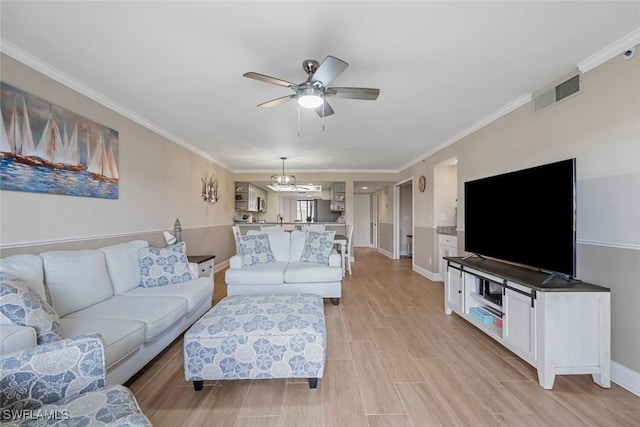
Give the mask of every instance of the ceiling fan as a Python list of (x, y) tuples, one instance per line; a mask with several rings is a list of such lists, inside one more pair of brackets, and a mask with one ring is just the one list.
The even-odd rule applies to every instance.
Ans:
[(327, 87), (334, 80), (348, 67), (348, 63), (332, 56), (327, 56), (320, 65), (317, 60), (307, 59), (301, 64), (308, 77), (304, 82), (298, 84), (254, 72), (246, 72), (243, 76), (268, 83), (291, 88), (296, 93), (259, 104), (258, 107), (265, 108), (273, 107), (295, 98), (302, 107), (315, 110), (320, 117), (325, 117), (335, 113), (325, 97), (334, 96), (340, 98), (345, 98), (365, 100), (376, 100), (380, 93), (380, 89), (368, 88), (340, 87)]

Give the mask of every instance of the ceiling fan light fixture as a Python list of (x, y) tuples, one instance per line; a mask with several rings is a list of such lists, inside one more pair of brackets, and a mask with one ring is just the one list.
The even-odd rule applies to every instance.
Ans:
[(322, 105), (324, 101), (324, 97), (321, 89), (311, 87), (299, 90), (297, 97), (297, 101), (301, 107), (309, 109), (314, 109)]

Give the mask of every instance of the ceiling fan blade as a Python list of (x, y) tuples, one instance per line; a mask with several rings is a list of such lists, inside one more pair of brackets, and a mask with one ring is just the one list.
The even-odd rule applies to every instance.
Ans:
[(341, 98), (345, 98), (365, 100), (375, 100), (379, 97), (380, 89), (368, 88), (339, 87), (326, 88), (325, 95), (329, 96), (333, 96)]
[(285, 87), (289, 87), (293, 89), (297, 88), (297, 84), (265, 75), (258, 73), (252, 72), (247, 72), (242, 76), (249, 78)]
[(322, 105), (316, 108), (315, 109), (315, 110), (318, 115), (318, 116), (323, 117), (323, 113), (324, 113), (324, 117), (330, 116), (330, 115), (334, 114), (334, 111), (328, 102), (325, 99), (324, 104), (324, 110)]
[(327, 56), (318, 68), (311, 78), (312, 81), (317, 81), (321, 82), (323, 86), (327, 86), (336, 78), (347, 68), (349, 64), (339, 59), (332, 56)]
[(297, 95), (294, 94), (274, 99), (257, 105), (258, 107), (265, 108), (273, 107), (281, 104), (291, 99), (297, 97), (295, 96)]

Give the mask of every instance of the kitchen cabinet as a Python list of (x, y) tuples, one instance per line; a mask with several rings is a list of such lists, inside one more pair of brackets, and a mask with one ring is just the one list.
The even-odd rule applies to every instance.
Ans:
[(442, 280), (446, 280), (445, 278), (447, 267), (447, 262), (443, 257), (449, 257), (457, 255), (457, 236), (440, 234), (438, 236), (439, 268), (439, 272), (442, 277)]
[(345, 210), (346, 196), (346, 186), (345, 182), (333, 182), (331, 189), (331, 203), (330, 207), (331, 211), (337, 212), (341, 212)]
[(253, 212), (257, 212), (258, 208), (257, 207), (257, 197), (258, 197), (257, 193), (257, 189), (254, 185), (249, 185), (248, 188), (248, 209), (246, 210)]
[(235, 182), (235, 211), (262, 212), (266, 211), (267, 207), (266, 205), (267, 195), (266, 191), (252, 184), (243, 182)]
[(248, 201), (249, 195), (248, 190), (250, 184), (241, 182), (235, 182), (235, 211), (248, 211)]

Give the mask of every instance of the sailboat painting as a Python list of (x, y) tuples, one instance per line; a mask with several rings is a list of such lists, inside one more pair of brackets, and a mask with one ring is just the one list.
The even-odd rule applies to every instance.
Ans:
[(0, 81), (0, 121), (2, 128), (0, 134), (0, 190), (7, 190), (59, 194), (75, 196), (117, 199), (119, 178), (118, 167), (119, 136), (117, 131), (43, 100), (5, 83)]

